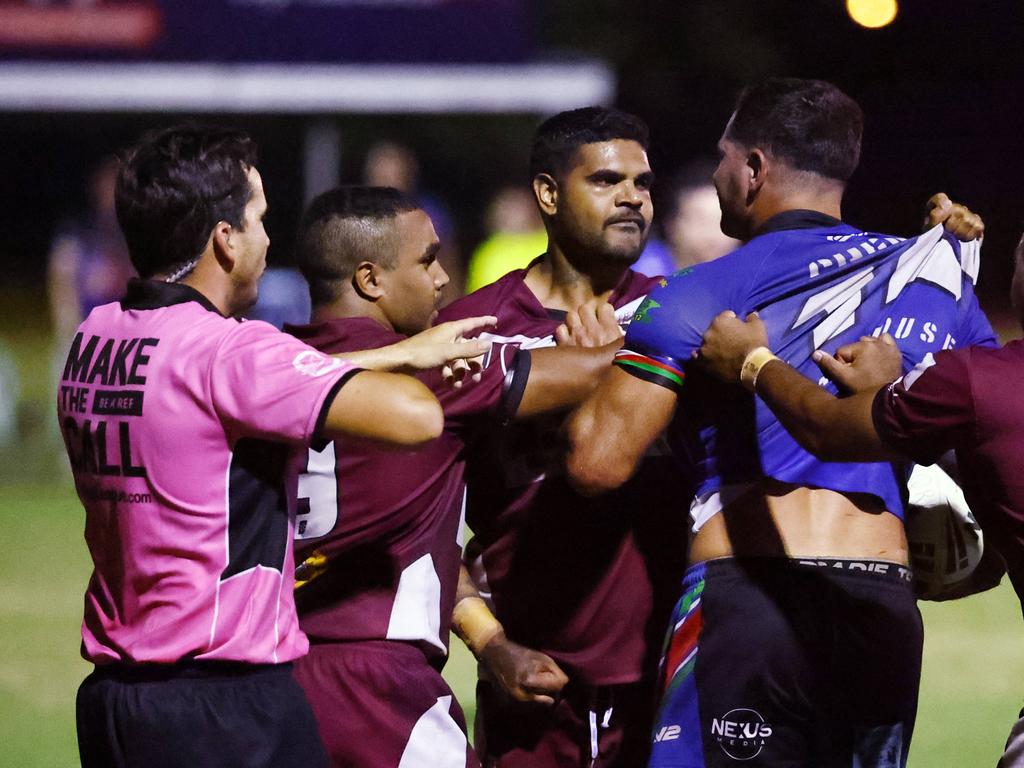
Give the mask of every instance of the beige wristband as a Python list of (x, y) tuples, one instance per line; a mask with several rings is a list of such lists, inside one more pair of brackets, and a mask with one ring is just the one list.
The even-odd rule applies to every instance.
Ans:
[(740, 373), (740, 381), (749, 391), (755, 392), (756, 380), (761, 370), (768, 362), (779, 359), (767, 347), (761, 346), (750, 351), (744, 360)]
[(456, 604), (453, 610), (452, 618), (454, 630), (475, 656), (479, 657), (484, 648), (503, 628), (500, 622), (496, 619), (483, 599), (479, 597), (465, 597)]

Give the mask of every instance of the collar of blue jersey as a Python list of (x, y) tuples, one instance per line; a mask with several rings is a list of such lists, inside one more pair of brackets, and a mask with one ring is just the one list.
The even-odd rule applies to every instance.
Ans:
[(204, 295), (190, 286), (179, 283), (167, 283), (162, 281), (131, 278), (128, 283), (126, 295), (121, 301), (122, 310), (143, 310), (156, 309), (191, 302), (197, 302), (207, 310), (220, 314), (216, 306)]
[(795, 209), (782, 212), (772, 217), (763, 224), (754, 235), (758, 236), (777, 231), (800, 229), (823, 228), (830, 228), (842, 224), (841, 220), (818, 211), (803, 209)]

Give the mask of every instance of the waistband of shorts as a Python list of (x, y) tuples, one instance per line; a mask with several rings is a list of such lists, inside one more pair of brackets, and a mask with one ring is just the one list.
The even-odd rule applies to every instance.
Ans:
[(177, 679), (227, 678), (280, 673), (291, 673), (292, 664), (289, 662), (277, 664), (260, 664), (232, 661), (186, 659), (171, 664), (153, 663), (130, 664), (124, 663), (115, 663), (96, 666), (92, 675), (98, 678), (118, 680), (124, 682), (154, 682)]
[(912, 584), (912, 570), (910, 566), (890, 561), (870, 559), (820, 557), (799, 558), (745, 557), (741, 558), (719, 558), (695, 564), (688, 568), (683, 579), (683, 592), (707, 577), (715, 578), (730, 575), (755, 576), (760, 573), (807, 572), (820, 571), (839, 578), (870, 579), (908, 585)]

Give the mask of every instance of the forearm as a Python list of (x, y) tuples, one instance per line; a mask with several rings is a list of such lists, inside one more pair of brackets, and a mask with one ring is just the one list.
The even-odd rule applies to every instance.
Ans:
[(874, 426), (871, 410), (875, 391), (861, 392), (842, 399), (837, 398), (782, 361), (775, 359), (765, 364), (756, 377), (756, 393), (772, 411), (783, 426), (805, 450), (824, 461), (873, 461), (898, 460), (902, 458), (882, 443)]
[(478, 660), (487, 645), (496, 638), (503, 637), (503, 626), (494, 616), (482, 598), (470, 574), (464, 565), (460, 565), (460, 569), (455, 603), (452, 614), (452, 629)]
[(569, 451), (567, 458), (567, 472), (576, 490), (585, 495), (595, 495), (615, 489), (625, 483), (635, 472), (651, 444), (659, 437), (671, 420), (676, 406), (676, 394), (668, 389), (636, 378), (616, 367), (611, 367), (596, 389), (572, 415), (567, 424)]
[(577, 406), (595, 390), (603, 374), (608, 370), (616, 352), (621, 346), (621, 340), (601, 347), (591, 348), (557, 347), (532, 350), (529, 377), (522, 400), (516, 413), (516, 417), (528, 417), (549, 412), (569, 409)]
[(615, 431), (617, 419), (604, 408), (598, 398), (591, 396), (573, 413), (567, 424), (567, 433), (569, 445), (566, 463), (569, 478), (576, 490), (587, 497), (607, 492), (620, 486), (635, 472), (638, 456), (617, 456), (610, 436), (616, 432), (601, 432), (602, 427)]
[(485, 327), (493, 326), (497, 319), (492, 316), (466, 318), (461, 320), (446, 322), (388, 346), (370, 350), (347, 352), (336, 356), (370, 370), (405, 372), (412, 372), (436, 368), (454, 361), (476, 358), (489, 350), (491, 342), (477, 338), (465, 337)]
[(367, 370), (399, 372), (405, 371), (409, 364), (409, 357), (405, 349), (400, 342), (386, 346), (375, 349), (353, 351), (341, 353), (334, 356), (345, 360)]
[(463, 599), (469, 597), (480, 598), (481, 596), (477, 586), (465, 564), (460, 564), (455, 600), (456, 605)]

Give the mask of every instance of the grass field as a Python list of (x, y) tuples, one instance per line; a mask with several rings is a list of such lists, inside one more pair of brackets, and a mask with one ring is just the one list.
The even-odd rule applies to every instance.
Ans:
[[(0, 486), (0, 529), (6, 555), (0, 561), (0, 741), (4, 749), (0, 763), (11, 768), (60, 768), (77, 765), (73, 717), (75, 689), (89, 668), (78, 656), (78, 635), (83, 591), (90, 570), (82, 536), (82, 512), (70, 488), (57, 482), (45, 485)], [(1007, 583), (986, 595), (948, 604), (922, 604), (926, 627), (925, 666), (918, 725), (910, 761), (912, 768), (969, 768), (994, 766), (1009, 728), (1024, 698), (1024, 635), (1018, 603)], [(446, 674), (471, 717), (475, 667), (457, 639)]]

